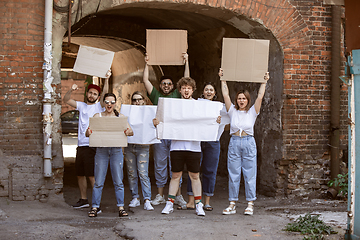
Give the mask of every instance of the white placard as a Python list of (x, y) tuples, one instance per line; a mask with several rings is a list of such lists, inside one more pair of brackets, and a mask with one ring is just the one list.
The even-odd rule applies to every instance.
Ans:
[(157, 135), (159, 139), (168, 139), (194, 141), (216, 141), (218, 136), (219, 125), (216, 121), (220, 115), (220, 111), (223, 107), (223, 104), (219, 102), (190, 100), (183, 99), (159, 98), (158, 106), (156, 116), (160, 123), (157, 127)]
[(261, 83), (265, 82), (264, 77), (265, 73), (268, 72), (269, 44), (269, 40), (227, 38), (223, 38), (221, 66), (223, 70), (223, 76), (219, 79), (228, 81), (251, 82), (256, 82)]
[(160, 143), (156, 136), (156, 129), (153, 123), (153, 119), (155, 118), (157, 106), (145, 105), (141, 106), (135, 105), (130, 105), (122, 104), (121, 109), (122, 114), (128, 117), (128, 121), (135, 135), (128, 137), (128, 143), (137, 144), (149, 144)]
[(111, 67), (114, 56), (114, 52), (102, 49), (86, 46), (81, 45), (79, 49), (75, 63), (72, 71), (92, 76), (98, 76), (96, 77), (106, 78), (106, 73)]

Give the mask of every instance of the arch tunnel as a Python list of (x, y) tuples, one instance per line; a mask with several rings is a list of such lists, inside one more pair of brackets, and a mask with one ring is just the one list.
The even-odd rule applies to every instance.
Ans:
[[(281, 118), (283, 73), (283, 54), (281, 46), (272, 33), (261, 22), (248, 17), (226, 9), (188, 3), (152, 2), (137, 2), (114, 6), (109, 3), (101, 8), (106, 10), (96, 11), (97, 3), (89, 6), (81, 12), (85, 16), (71, 27), (71, 44), (67, 45), (67, 32), (63, 37), (61, 68), (72, 68), (75, 61), (78, 45), (85, 45), (110, 50), (116, 52), (112, 69), (113, 73), (111, 87), (113, 92), (120, 98), (123, 103), (129, 103), (130, 95), (135, 90), (145, 91), (142, 80), (146, 39), (146, 29), (175, 29), (188, 30), (188, 47), (190, 75), (196, 81), (197, 89), (194, 94), (195, 98), (199, 97), (204, 83), (210, 81), (215, 83), (218, 91), (218, 100), (223, 101), (220, 89), (220, 81), (217, 73), (221, 64), (222, 38), (239, 38), (266, 39), (270, 40), (269, 65), (270, 79), (267, 86), (262, 108), (255, 125), (255, 135), (258, 151), (258, 192), (273, 197), (278, 189), (276, 164), (281, 159), (283, 146)], [(184, 66), (153, 66), (151, 71), (150, 78), (154, 86), (158, 87), (158, 80), (162, 74), (170, 75), (176, 81), (183, 76)], [(254, 102), (260, 84), (229, 82), (230, 95), (233, 100), (237, 91), (241, 89), (248, 89)], [(227, 148), (230, 136), (228, 131), (225, 131), (221, 139), (221, 151), (218, 174), (223, 176), (227, 174), (226, 162)], [(67, 22), (62, 22), (63, 27), (67, 29)]]

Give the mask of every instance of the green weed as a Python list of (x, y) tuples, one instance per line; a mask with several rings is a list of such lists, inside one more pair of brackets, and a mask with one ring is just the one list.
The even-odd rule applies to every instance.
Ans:
[(334, 234), (338, 233), (331, 228), (331, 227), (326, 225), (323, 221), (319, 219), (319, 216), (313, 216), (309, 213), (307, 213), (304, 217), (300, 216), (294, 223), (289, 223), (284, 230), (287, 231), (295, 232), (299, 232), (304, 235), (308, 235), (303, 237), (304, 240), (320, 240), (324, 239), (324, 234)]
[(339, 195), (343, 197), (347, 197), (348, 191), (348, 173), (344, 174), (338, 174), (337, 177), (332, 180), (329, 181), (328, 184), (329, 187), (333, 187), (335, 188), (339, 187)]

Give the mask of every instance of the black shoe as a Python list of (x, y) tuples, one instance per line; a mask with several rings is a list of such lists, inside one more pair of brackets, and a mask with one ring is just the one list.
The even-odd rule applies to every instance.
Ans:
[(96, 207), (92, 208), (90, 212), (88, 214), (89, 217), (97, 217), (98, 214), (102, 212), (100, 208), (94, 208)]
[(90, 207), (90, 206), (87, 199), (79, 199), (79, 200), (74, 206), (73, 204), (73, 208), (77, 209), (82, 208)]

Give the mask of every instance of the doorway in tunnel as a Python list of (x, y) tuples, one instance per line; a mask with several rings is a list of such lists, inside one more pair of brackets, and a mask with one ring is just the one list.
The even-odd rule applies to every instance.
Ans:
[[(221, 65), (222, 38), (241, 38), (264, 39), (270, 40), (269, 65), (270, 79), (268, 83), (261, 111), (255, 126), (255, 135), (258, 151), (258, 189), (260, 193), (270, 196), (274, 196), (276, 191), (276, 181), (277, 173), (275, 168), (276, 162), (282, 158), (282, 151), (283, 147), (282, 138), (281, 113), (282, 103), (283, 67), (284, 58), (282, 48), (273, 34), (259, 22), (254, 21), (246, 16), (238, 14), (229, 10), (187, 3), (183, 4), (154, 2), (148, 3), (138, 2), (105, 7), (106, 10), (95, 12), (96, 9), (82, 14), (86, 15), (71, 27), (71, 43), (87, 45), (105, 49), (112, 41), (117, 42), (120, 59), (113, 68), (114, 74), (112, 89), (125, 104), (129, 100), (131, 92), (136, 89), (143, 89), (142, 78), (146, 40), (146, 29), (177, 29), (188, 30), (188, 48), (190, 71), (190, 76), (196, 81), (197, 89), (194, 94), (195, 98), (200, 97), (202, 85), (206, 82), (214, 82), (218, 91), (220, 91), (220, 83), (218, 75), (218, 70)], [(154, 66), (151, 79), (154, 86), (158, 86), (160, 76), (164, 74), (172, 76), (176, 80), (183, 76), (183, 68), (174, 66)], [(221, 139), (221, 151), (218, 176), (227, 176), (227, 148), (230, 137), (229, 132), (225, 131)], [(229, 86), (231, 99), (234, 99), (236, 92), (241, 89), (248, 89), (253, 99), (256, 98), (259, 85), (254, 83), (240, 83), (230, 82)], [(63, 47), (63, 57), (62, 64), (65, 63), (66, 47)], [(64, 36), (64, 45), (68, 38), (68, 32)], [(223, 102), (223, 97), (219, 94), (219, 100)]]

